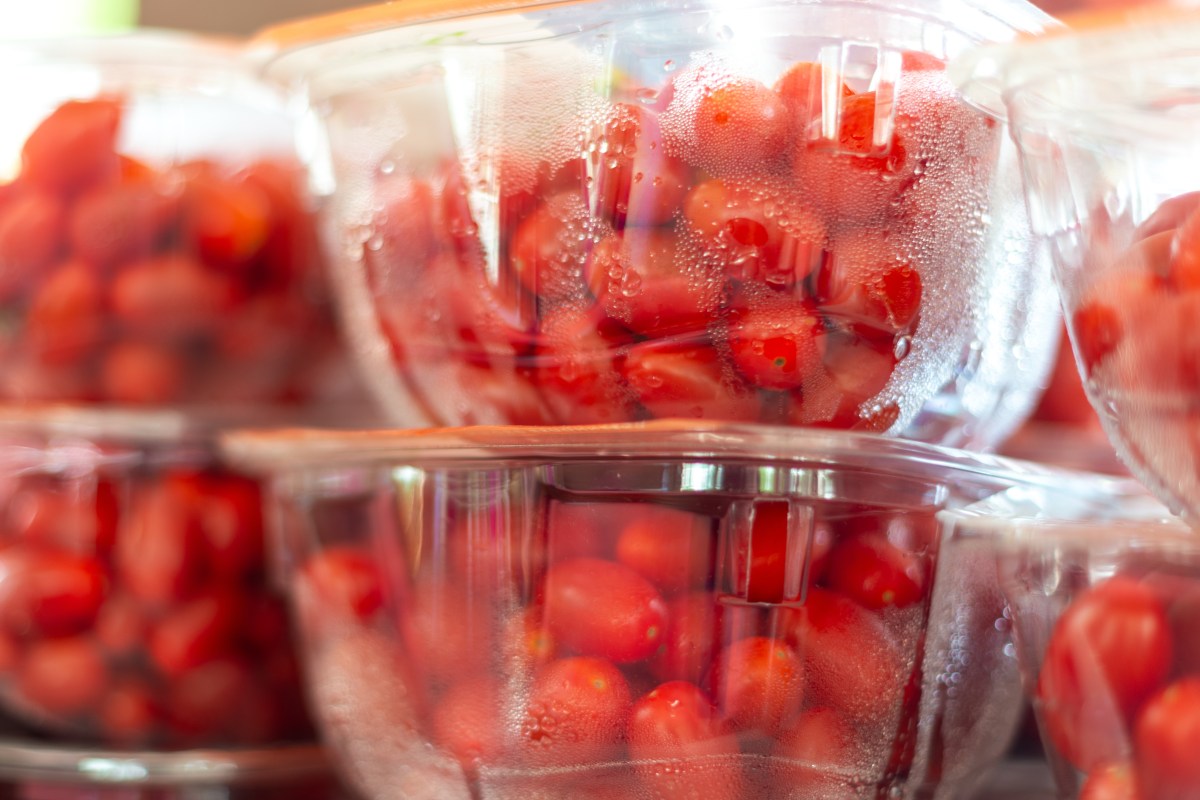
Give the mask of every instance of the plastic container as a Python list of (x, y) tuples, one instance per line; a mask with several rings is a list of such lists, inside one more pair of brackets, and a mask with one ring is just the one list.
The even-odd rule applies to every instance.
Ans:
[(216, 423), (167, 412), (0, 408), (0, 707), (40, 731), (122, 747), (180, 747), (260, 744), (311, 738), (285, 607), (266, 572), (260, 483), (223, 465), (213, 450)]
[(1200, 546), (1191, 530), (1156, 502), (1122, 503), (1100, 496), (1083, 503), (1053, 492), (1011, 491), (971, 509), (946, 514), (947, 550), (974, 551), (979, 559), (991, 558), (1010, 606), (1017, 657), (1061, 798), (1137, 798), (1141, 800), (1174, 800), (1195, 797), (1200, 785), (1200, 770), (1194, 757), (1200, 731)]
[(1200, 357), (1193, 333), (1200, 302), (1199, 263), (1200, 179), (1192, 169), (1200, 149), (1200, 62), (1193, 45), (1200, 33), (1200, 14), (1161, 10), (1115, 15), (1104, 24), (1007, 48), (980, 49), (954, 68), (968, 98), (1008, 117), (1023, 160), (1033, 225), (1053, 256), (1069, 331), (1088, 395), (1111, 439), (1134, 473), (1172, 507), (1194, 522), (1200, 512), (1200, 418), (1196, 410), (1200, 397)]
[(936, 514), (1026, 481), (1070, 493), (1073, 481), (1052, 470), (873, 436), (765, 427), (661, 422), (619, 426), (463, 429), (397, 432), (244, 432), (224, 438), (233, 463), (270, 474), (281, 535), (279, 553), (299, 629), (310, 695), (318, 724), (350, 783), (368, 798), (428, 798), (687, 797), (964, 797), (1004, 755), (1023, 708), (993, 557), (940, 557)]
[(313, 219), (313, 205), (295, 152), (293, 122), (279, 94), (255, 79), (233, 43), (174, 34), (147, 32), (109, 37), (0, 42), (0, 66), (13, 76), (0, 93), (6, 111), (0, 129), (0, 401), (98, 402), (164, 406), (295, 402), (345, 396), (349, 362), (336, 340)]
[(33, 739), (18, 732), (8, 732), (0, 741), (0, 793), (10, 800), (350, 800), (339, 788), (323, 750), (313, 745), (295, 745), (261, 749), (156, 751), (107, 751)]
[(1002, 125), (964, 105), (944, 73), (944, 61), (967, 47), (1043, 29), (1051, 20), (1026, 2), (854, 1), (785, 2), (592, 2), (562, 3), (391, 3), (267, 31), (257, 40), (266, 75), (298, 92), (312, 108), (308, 155), (326, 205), (325, 227), (344, 321), (376, 395), (396, 425), (579, 424), (677, 417), (881, 431), (921, 440), (985, 447), (1000, 440), (1025, 416), (1052, 358), (1055, 316), (1047, 271), (1028, 232), (1015, 156)]

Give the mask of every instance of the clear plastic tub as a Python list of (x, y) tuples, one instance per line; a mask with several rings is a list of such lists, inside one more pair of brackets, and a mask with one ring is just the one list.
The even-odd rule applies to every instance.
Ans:
[(1116, 15), (1099, 25), (1008, 47), (984, 48), (964, 58), (953, 70), (967, 97), (997, 113), (1006, 113), (1022, 156), (1033, 226), (1052, 254), (1069, 331), (1088, 395), (1111, 439), (1136, 476), (1192, 522), (1200, 515), (1200, 354), (1194, 332), (1200, 306), (1200, 212), (1200, 178), (1194, 168), (1200, 149), (1200, 60), (1193, 43), (1200, 37), (1200, 15), (1194, 12), (1155, 10)]
[(224, 450), (241, 467), (270, 475), (281, 537), (278, 552), (299, 629), (314, 713), (349, 782), (369, 798), (566, 798), (575, 796), (750, 798), (775, 797), (964, 797), (1003, 756), (1021, 715), (1020, 688), (993, 558), (941, 551), (937, 514), (1027, 482), (1065, 493), (1121, 486), (1097, 477), (1090, 483), (1047, 469), (878, 437), (780, 428), (663, 422), (619, 426), (520, 428), (506, 427), (397, 432), (244, 432), (226, 437)]
[(822, 0), (802, 3), (590, 2), (394, 3), (284, 26), (257, 39), (266, 75), (298, 92), (311, 106), (309, 157), (327, 212), (324, 220), (344, 322), (376, 395), (396, 425), (581, 424), (676, 417), (877, 431), (945, 444), (994, 445), (1027, 414), (1053, 354), (1056, 320), (1048, 272), (1029, 235), (1015, 154), (1002, 125), (964, 104), (945, 75), (945, 60), (971, 46), (1041, 30), (1051, 20), (1023, 0), (952, 2), (940, 0)]
[(24, 732), (5, 730), (0, 738), (0, 794), (8, 800), (351, 800), (339, 787), (324, 752), (315, 745), (294, 745), (260, 749), (153, 751), (119, 750), (111, 751), (31, 738)]
[(264, 550), (262, 491), (257, 481), (222, 464), (213, 449), (218, 423), (166, 412), (0, 407), (0, 707), (40, 731), (113, 746), (170, 748), (259, 744), (312, 738), (285, 608), (267, 573)]
[(0, 91), (6, 114), (0, 126), (0, 401), (99, 402), (146, 405), (288, 403), (347, 394), (348, 362), (336, 336), (305, 175), (295, 154), (293, 123), (280, 94), (254, 78), (234, 43), (156, 31), (109, 37), (0, 41), (0, 66), (12, 77)]
[(1016, 653), (1061, 798), (1135, 798), (1139, 800), (1180, 800), (1197, 796), (1200, 779), (1195, 750), (1200, 734), (1200, 546), (1191, 530), (1154, 501), (1118, 502), (1100, 495), (1085, 502), (1053, 492), (1012, 490), (971, 508), (942, 515), (949, 535), (944, 548), (992, 562), (1010, 606)]

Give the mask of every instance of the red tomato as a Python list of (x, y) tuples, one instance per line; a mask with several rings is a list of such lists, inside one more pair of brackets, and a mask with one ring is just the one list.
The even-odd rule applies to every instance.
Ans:
[(852, 221), (859, 222), (883, 218), (912, 182), (915, 165), (909, 157), (909, 145), (905, 133), (895, 128), (888, 137), (876, 130), (877, 118), (884, 109), (877, 107), (876, 92), (865, 92), (844, 97), (841, 102), (838, 136), (836, 142), (814, 144), (805, 137), (798, 137), (793, 152), (792, 166), (797, 178), (830, 222)]
[(158, 338), (192, 336), (213, 333), (224, 324), (224, 316), (236, 306), (237, 297), (234, 285), (226, 278), (209, 270), (186, 255), (164, 254), (121, 266), (115, 276), (110, 289), (110, 300), (115, 318), (127, 328)]
[(903, 691), (909, 672), (905, 662), (912, 654), (900, 651), (900, 645), (879, 617), (840, 595), (810, 585), (801, 607), (781, 607), (777, 612), (786, 634), (786, 641), (792, 644), (805, 665), (809, 698), (815, 704), (831, 708), (851, 720), (870, 724), (879, 729), (889, 729), (899, 722)]
[[(823, 85), (825, 80), (821, 65), (813, 62), (796, 62), (783, 73), (774, 85), (775, 92), (779, 94), (787, 110), (787, 116), (798, 136), (806, 136), (809, 123), (823, 114), (823, 95), (828, 89)], [(844, 97), (854, 94), (853, 90), (844, 83), (835, 89), (838, 96)]]
[(677, 211), (686, 191), (689, 177), (687, 167), (676, 158), (666, 154), (657, 116), (650, 108), (627, 103), (616, 103), (609, 110), (603, 122), (592, 131), (584, 144), (587, 160), (592, 214), (619, 230), (627, 226), (650, 226), (668, 224)]
[(671, 142), (688, 162), (717, 176), (745, 174), (758, 171), (784, 153), (790, 133), (790, 121), (783, 100), (768, 87), (753, 79), (718, 73), (715, 69), (701, 68), (676, 79), (673, 101), (665, 113), (664, 130), (677, 118), (683, 122), (682, 134), (676, 134), (680, 141)]
[(827, 237), (826, 224), (814, 211), (803, 203), (795, 187), (788, 182), (757, 179), (708, 180), (691, 188), (684, 203), (683, 216), (689, 231), (699, 237), (706, 257), (715, 257), (730, 278), (747, 281), (759, 281), (776, 288), (790, 289), (809, 275), (821, 261)]
[(844, 537), (836, 543), (831, 554), (827, 577), (828, 588), (843, 594), (869, 609), (880, 609), (888, 607), (904, 608), (922, 601), (926, 597), (927, 579), (927, 566), (920, 557), (891, 543), (883, 533), (866, 533)]
[(1077, 800), (1140, 800), (1141, 796), (1137, 788), (1135, 775), (1132, 765), (1126, 762), (1122, 762), (1097, 768), (1085, 777)]
[(157, 342), (129, 340), (114, 345), (106, 351), (100, 369), (100, 391), (106, 401), (134, 405), (163, 404), (181, 397), (187, 377), (187, 368), (178, 349), (163, 345)]
[(69, 261), (60, 265), (44, 277), (30, 299), (25, 322), (26, 345), (43, 364), (76, 364), (94, 353), (108, 332), (104, 303), (104, 287), (93, 269), (80, 261)]
[(217, 580), (233, 582), (249, 579), (262, 579), (265, 568), (264, 535), (262, 521), (263, 498), (258, 483), (248, 478), (230, 475), (210, 475), (199, 476), (198, 490), (203, 499), (197, 508), (210, 572)]
[(237, 636), (246, 608), (245, 597), (240, 589), (224, 588), (204, 590), (195, 598), (170, 610), (157, 621), (150, 633), (147, 645), (150, 659), (156, 669), (165, 677), (172, 679), (215, 658), (231, 654), (237, 650)]
[(662, 592), (667, 593), (704, 586), (708, 580), (715, 559), (712, 523), (708, 518), (682, 510), (650, 504), (638, 504), (631, 520), (624, 524), (617, 540), (616, 553), (618, 561), (633, 569), (654, 583)]
[(122, 746), (136, 746), (152, 740), (155, 735), (163, 713), (155, 691), (142, 680), (131, 679), (119, 681), (106, 692), (97, 715), (97, 721), (105, 741)]
[(122, 103), (113, 99), (67, 101), (58, 107), (40, 123), (25, 141), (22, 150), (21, 177), (44, 189), (55, 192), (68, 193), (117, 175), (121, 168), (115, 146), (122, 115)]
[(508, 252), (508, 266), (514, 278), (530, 293), (546, 300), (559, 300), (576, 297), (585, 290), (585, 267), (593, 244), (600, 236), (579, 193), (570, 192), (552, 196), (532, 213), (523, 218), (512, 234)]
[(0, 620), (6, 631), (15, 635), (35, 638), (71, 636), (91, 629), (104, 603), (108, 590), (105, 570), (93, 556), (80, 556), (29, 547), (11, 546), (0, 553)]
[[(252, 727), (257, 705), (255, 685), (249, 664), (243, 659), (231, 654), (221, 654), (187, 666), (174, 676), (168, 686), (164, 706), (171, 735), (169, 740), (177, 745), (200, 741), (209, 741), (233, 735), (227, 732)], [(237, 714), (232, 718), (230, 712), (235, 709)]]
[(898, 362), (893, 343), (887, 340), (875, 340), (836, 330), (830, 333), (825, 339), (824, 362), (825, 372), (833, 386), (841, 396), (839, 410), (851, 420), (845, 427), (852, 427), (861, 420), (858, 415), (858, 407), (870, 400), (885, 388)]
[(95, 637), (109, 657), (115, 659), (128, 659), (139, 656), (143, 652), (149, 631), (149, 620), (146, 611), (137, 600), (124, 593), (109, 593), (99, 611), (93, 628)]
[(1134, 238), (1136, 242), (1164, 232), (1173, 232), (1183, 224), (1200, 206), (1200, 192), (1190, 192), (1169, 199), (1160, 204), (1150, 216), (1137, 227)]
[(39, 712), (62, 720), (91, 711), (104, 697), (110, 685), (109, 668), (102, 653), (89, 637), (76, 636), (40, 639), (30, 643), (18, 668), (13, 686), (16, 696)]
[(8, 301), (17, 293), (25, 291), (60, 254), (65, 234), (65, 212), (62, 202), (53, 196), (33, 192), (19, 195), (0, 208), (0, 301)]
[(608, 315), (639, 334), (650, 337), (659, 337), (705, 330), (717, 305), (716, 288), (704, 279), (703, 266), (682, 249), (675, 235), (662, 229), (639, 229), (611, 235), (597, 245), (588, 264), (589, 281)]
[(907, 72), (932, 70), (941, 71), (946, 69), (947, 61), (928, 53), (917, 51), (907, 50), (902, 53), (902, 71)]
[(1191, 214), (1185, 219), (1175, 232), (1171, 244), (1171, 252), (1167, 275), (1169, 281), (1178, 291), (1200, 291), (1200, 215), (1194, 209)]
[(1146, 702), (1137, 720), (1134, 735), (1135, 770), (1138, 788), (1142, 796), (1148, 800), (1194, 800), (1200, 797), (1200, 762), (1196, 757), (1196, 746), (1200, 739), (1200, 676), (1193, 675), (1171, 684)]
[(620, 367), (625, 381), (649, 416), (657, 418), (700, 418), (736, 421), (757, 421), (761, 413), (761, 400), (757, 394), (739, 381), (714, 348), (705, 344), (679, 344), (668, 340), (647, 342), (632, 346)]
[(920, 273), (908, 263), (900, 259), (883, 238), (872, 232), (840, 237), (816, 274), (814, 293), (817, 305), (830, 321), (843, 329), (871, 339), (891, 340), (900, 333), (911, 331), (918, 319), (922, 297)]
[(1072, 763), (1085, 772), (1128, 755), (1127, 728), (1148, 698), (1163, 686), (1169, 672), (1173, 648), (1165, 609), (1153, 589), (1120, 575), (1101, 583), (1076, 597), (1054, 626), (1037, 683), (1036, 699), (1041, 708), (1043, 726), (1052, 744)]
[(642, 783), (657, 796), (694, 797), (735, 800), (742, 797), (740, 768), (731, 760), (714, 763), (713, 759), (740, 753), (736, 737), (723, 734), (711, 701), (695, 684), (684, 681), (673, 681), (658, 686), (635, 703), (630, 712), (627, 731), (629, 756), (634, 762), (669, 762), (669, 766), (653, 763), (633, 767)]
[(502, 696), (492, 676), (480, 676), (453, 684), (434, 707), (432, 725), (433, 738), (437, 745), (459, 760), (465, 769), (472, 773), (481, 763), (493, 762), (503, 751), (504, 743), (501, 701)]
[(546, 574), (544, 594), (546, 625), (552, 636), (566, 647), (586, 656), (601, 656), (619, 663), (639, 661), (648, 657), (660, 647), (666, 634), (666, 605), (651, 583), (625, 565), (599, 559), (581, 558), (552, 564)]
[(332, 546), (323, 549), (309, 558), (303, 567), (301, 581), (323, 609), (336, 614), (347, 614), (364, 621), (372, 619), (384, 606), (384, 579), (375, 560), (361, 550), (348, 546)]
[(746, 290), (735, 297), (731, 311), (727, 338), (735, 368), (750, 385), (767, 390), (788, 390), (798, 387), (821, 370), (825, 335), (824, 325), (810, 302), (769, 292)]
[(186, 488), (165, 480), (134, 487), (129, 507), (118, 533), (114, 554), (115, 574), (122, 587), (141, 602), (152, 608), (168, 606), (191, 597), (205, 580), (202, 534)]
[(872, 754), (865, 752), (853, 727), (836, 712), (829, 708), (813, 707), (802, 712), (797, 720), (780, 735), (773, 751), (775, 757), (788, 760), (782, 778), (790, 788), (801, 796), (824, 797), (850, 797), (855, 795), (855, 787), (868, 783), (863, 774), (864, 765), (873, 763)]
[(718, 709), (733, 731), (756, 732), (770, 736), (777, 734), (783, 725), (798, 712), (805, 698), (806, 676), (803, 662), (799, 654), (784, 641), (768, 637), (753, 636), (735, 641), (726, 646), (714, 668), (713, 682)]
[(67, 233), (73, 254), (97, 268), (106, 268), (116, 264), (145, 258), (157, 247), (175, 220), (179, 198), (162, 194), (151, 181), (121, 182), (96, 188), (81, 196), (75, 203), (71, 211)]
[(493, 655), (492, 647), (494, 631), (493, 613), (485, 598), (462, 590), (451, 583), (430, 582), (418, 584), (414, 592), (406, 598), (402, 606), (401, 626), (405, 636), (405, 654), (414, 674), (422, 676), (435, 688), (483, 669)]
[(535, 365), (533, 372), (539, 394), (556, 421), (584, 424), (627, 421), (630, 417), (628, 406), (620, 397), (620, 376), (615, 363), (616, 343), (599, 333), (606, 321), (593, 310), (582, 314), (568, 308), (557, 308), (545, 315), (540, 326), (540, 340), (534, 349), (532, 359)]
[(1119, 313), (1110, 305), (1101, 301), (1085, 302), (1073, 312), (1071, 319), (1077, 348), (1085, 370), (1089, 373), (1120, 344), (1124, 331)]
[(184, 234), (194, 253), (207, 263), (217, 267), (240, 268), (255, 258), (266, 243), (270, 231), (272, 210), (268, 196), (253, 184), (230, 178), (219, 178), (214, 175), (195, 175), (185, 186), (183, 221)]
[(577, 657), (562, 659), (549, 664), (536, 675), (518, 727), (521, 752), (528, 761), (540, 765), (579, 766), (614, 759), (620, 751), (626, 728), (631, 702), (629, 687), (622, 673), (608, 661), (596, 658)]
[(433, 189), (428, 182), (401, 173), (381, 177), (375, 184), (375, 203), (383, 209), (374, 216), (372, 235), (364, 243), (364, 262), (372, 274), (373, 282), (391, 288), (401, 288), (404, 280), (433, 273), (432, 261), (438, 248), (438, 233), (435, 220), (436, 202)]
[(650, 670), (660, 681), (682, 680), (696, 682), (703, 680), (718, 649), (723, 622), (723, 606), (718, 603), (715, 595), (706, 590), (679, 594), (668, 602), (668, 627), (662, 646), (649, 663)]

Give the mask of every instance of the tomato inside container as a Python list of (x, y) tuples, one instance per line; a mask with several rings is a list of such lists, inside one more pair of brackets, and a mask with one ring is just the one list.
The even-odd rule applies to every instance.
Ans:
[(350, 784), (372, 799), (403, 793), (426, 797), (698, 796), (737, 799), (773, 796), (868, 797), (963, 796), (1003, 755), (1020, 718), (1020, 690), (993, 559), (943, 558), (938, 514), (1030, 480), (1072, 493), (1075, 479), (1036, 467), (868, 436), (761, 427), (664, 422), (636, 425), (383, 432), (234, 433), (224, 439), (233, 463), (271, 476), (292, 611), (301, 632), (305, 672), (319, 726)]
[(285, 605), (271, 582), (265, 558), (264, 499), (261, 483), (222, 464), (213, 450), (216, 422), (190, 419), (176, 413), (8, 407), (0, 415), (0, 689), (0, 707), (35, 730), (80, 741), (129, 748), (252, 745), (307, 740), (312, 737)]
[(1191, 167), (1197, 155), (1200, 60), (1191, 45), (1200, 29), (1200, 16), (1185, 9), (1132, 10), (1081, 23), (1076, 31), (1006, 48), (984, 48), (955, 65), (956, 78), (971, 101), (1008, 116), (1029, 177), (1026, 188), (1034, 229), (1052, 255), (1077, 369), (1101, 424), (1129, 469), (1175, 511), (1194, 524), (1200, 509), (1200, 472), (1197, 407), (1200, 397), (1195, 322), (1200, 296), (1196, 267), (1200, 262), (1200, 185)]
[(345, 359), (335, 338), (311, 198), (293, 139), (294, 124), (281, 97), (253, 78), (236, 46), (181, 34), (139, 33), (124, 36), (0, 43), (0, 64), (21, 78), (4, 87), (5, 119), (0, 131), (0, 399), (8, 401), (87, 402), (152, 406), (266, 404), (294, 404), (337, 394), (343, 387), (321, 385)]
[(964, 103), (945, 74), (946, 60), (971, 45), (1038, 31), (1053, 21), (1024, 3), (752, 3), (735, 11), (717, 2), (385, 5), (283, 26), (258, 37), (265, 74), (307, 100), (321, 135), (314, 154), (345, 322), (378, 400), (398, 425), (579, 424), (685, 417), (871, 431), (948, 444), (994, 445), (1024, 417), (1052, 358), (1054, 310), (1047, 269), (1029, 237), (1014, 153), (1002, 125)]
[(1159, 800), (1194, 796), (1200, 777), (1192, 755), (1200, 730), (1200, 693), (1197, 686), (1200, 549), (1190, 529), (1147, 495), (1131, 503), (1102, 495), (1089, 502), (1067, 502), (1047, 491), (1002, 494), (972, 509), (946, 515), (948, 550), (962, 550), (992, 561), (1009, 606), (1016, 655), (1060, 797), (1081, 798), (1123, 797)]

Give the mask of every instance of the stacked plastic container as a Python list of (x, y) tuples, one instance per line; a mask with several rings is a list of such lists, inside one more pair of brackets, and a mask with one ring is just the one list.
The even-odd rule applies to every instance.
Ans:
[[(311, 783), (315, 798), (330, 795), (328, 769), (314, 745), (284, 602), (266, 567), (263, 493), (259, 481), (226, 465), (216, 451), (216, 437), (228, 427), (272, 426), (318, 415), (330, 421), (358, 387), (336, 334), (304, 167), (295, 154), (293, 122), (282, 96), (248, 70), (240, 45), (149, 31), (137, 35), (0, 43), (5, 117), (0, 127), (0, 540), (0, 707), (24, 728), (6, 737), (0, 779), (13, 797), (210, 797), (223, 790), (297, 795), (296, 783)], [(198, 763), (215, 765), (206, 775), (188, 777)]]
[[(961, 546), (955, 515), (982, 510), (998, 520), (1168, 513), (1134, 484), (940, 448), (993, 449), (1029, 415), (1057, 349), (1058, 301), (1043, 252), (1029, 225), (1016, 147), (1003, 121), (969, 103), (949, 79), (946, 62), (983, 45), (1038, 34), (1054, 23), (1026, 3), (823, 1), (797, 3), (625, 2), (389, 4), (274, 28), (255, 41), (263, 73), (309, 110), (305, 141), (344, 331), (382, 411), (399, 430), (248, 432), (226, 438), (228, 454), (248, 469), (272, 476), (280, 560), (300, 633), (313, 712), (348, 781), (368, 798), (956, 798), (968, 795), (1004, 755), (1021, 716), (1020, 679), (998, 549)], [(1010, 494), (1038, 499), (1018, 514), (995, 501)]]

